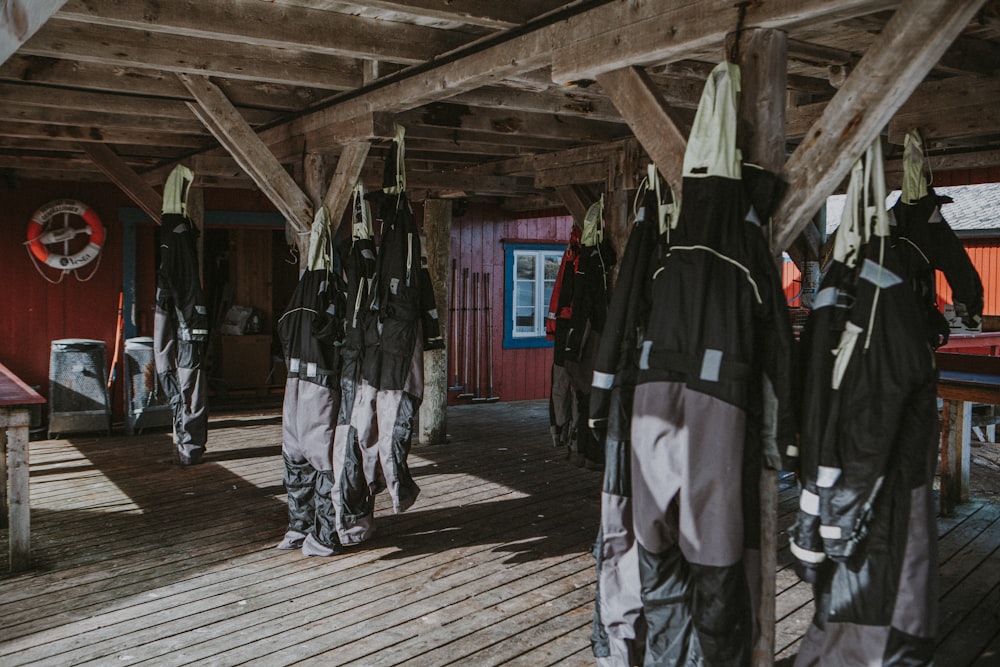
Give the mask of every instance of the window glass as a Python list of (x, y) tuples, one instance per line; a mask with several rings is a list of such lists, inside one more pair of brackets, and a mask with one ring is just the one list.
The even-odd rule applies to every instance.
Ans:
[(519, 345), (545, 344), (545, 320), (562, 257), (562, 249), (543, 248), (508, 248), (508, 292), (505, 296), (506, 308), (505, 342), (519, 341)]

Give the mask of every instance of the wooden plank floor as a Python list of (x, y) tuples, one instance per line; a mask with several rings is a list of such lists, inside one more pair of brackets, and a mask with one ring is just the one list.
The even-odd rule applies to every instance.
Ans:
[[(395, 516), (383, 494), (377, 513), (377, 537), (329, 560), (274, 549), (286, 522), (280, 453), (280, 418), (276, 412), (235, 413), (212, 420), (206, 464), (185, 469), (173, 464), (168, 433), (113, 437), (84, 436), (31, 443), (32, 546), (36, 569), (19, 575), (0, 575), (0, 665), (285, 665), (294, 664), (387, 666), (478, 665), (593, 665), (589, 644), (594, 586), (593, 544), (599, 508), (600, 474), (573, 466), (549, 443), (544, 401), (449, 407), (450, 445), (413, 448), (410, 467), (423, 492), (413, 509)], [(938, 666), (1000, 665), (1000, 502), (974, 500), (940, 523), (942, 637)], [(781, 535), (777, 597), (779, 663), (789, 663), (811, 616), (811, 591), (792, 573), (785, 534)], [(791, 521), (796, 501), (794, 488), (781, 491), (781, 526)], [(0, 546), (6, 559), (6, 531), (0, 531)]]

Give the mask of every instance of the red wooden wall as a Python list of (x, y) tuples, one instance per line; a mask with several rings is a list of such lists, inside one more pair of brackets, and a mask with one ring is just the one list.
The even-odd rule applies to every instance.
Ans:
[[(967, 252), (978, 272), (984, 287), (984, 315), (1000, 315), (1000, 238), (996, 239), (965, 240), (964, 244)], [(952, 300), (951, 291), (942, 273), (937, 272), (937, 289), (939, 302), (943, 304), (950, 304)]]
[[(110, 359), (115, 339), (118, 296), (123, 286), (122, 229), (118, 221), (119, 207), (133, 205), (115, 186), (108, 184), (22, 181), (16, 184), (0, 183), (0, 283), (0, 360), (29, 384), (40, 386), (42, 395), (48, 395), (48, 368), (51, 341), (64, 338), (85, 338), (105, 341)], [(24, 246), (27, 224), (36, 210), (50, 201), (59, 198), (77, 199), (91, 207), (100, 216), (106, 231), (106, 239), (96, 272), (88, 282), (81, 282), (71, 274), (66, 274), (59, 284), (50, 284), (36, 270)], [(152, 229), (138, 229), (137, 245), (148, 250), (141, 258), (138, 280), (145, 288), (146, 304), (151, 304), (154, 275)], [(80, 269), (78, 275), (85, 277), (95, 268), (93, 263)], [(57, 271), (43, 267), (50, 277), (59, 276)]]
[[(85, 338), (105, 341), (110, 365), (115, 341), (118, 297), (123, 285), (123, 224), (118, 220), (121, 207), (135, 208), (135, 204), (111, 184), (34, 181), (28, 180), (13, 182), (0, 180), (0, 331), (0, 361), (29, 384), (40, 386), (42, 395), (49, 396), (48, 373), (51, 341), (64, 338)], [(90, 206), (100, 216), (106, 231), (106, 240), (94, 276), (84, 283), (69, 273), (57, 284), (50, 284), (38, 273), (24, 246), (28, 222), (39, 207), (59, 198), (76, 199)], [(135, 225), (136, 277), (136, 297), (135, 312), (136, 336), (151, 336), (155, 293), (154, 228), (151, 224)], [(233, 190), (205, 191), (205, 209), (214, 210), (273, 211), (272, 207), (261, 193)], [(122, 387), (119, 381), (115, 389), (115, 416), (121, 416)], [(82, 277), (88, 276), (95, 265), (91, 263), (77, 273)], [(58, 277), (58, 271), (42, 267), (50, 277)]]
[[(571, 216), (547, 213), (523, 215), (508, 214), (496, 209), (473, 206), (462, 216), (452, 218), (451, 257), (456, 260), (457, 292), (461, 300), (463, 268), (469, 270), (470, 293), (473, 273), (489, 273), (492, 315), (492, 336), (488, 338), (483, 326), (481, 373), (483, 396), (487, 393), (486, 382), (487, 345), (492, 345), (494, 364), (494, 394), (504, 401), (547, 398), (550, 391), (550, 376), (552, 360), (552, 348), (504, 349), (502, 345), (504, 309), (504, 241), (567, 240), (572, 224)], [(457, 345), (449, 343), (449, 381), (450, 385), (457, 354), (460, 384), (463, 379), (464, 340)], [(475, 343), (470, 346), (470, 374), (473, 385), (475, 378)], [(451, 403), (465, 402), (456, 398), (457, 392), (448, 392)], [(454, 324), (448, 326), (447, 340), (454, 338)], [(449, 314), (454, 304), (438, 304), (439, 308), (449, 308)]]

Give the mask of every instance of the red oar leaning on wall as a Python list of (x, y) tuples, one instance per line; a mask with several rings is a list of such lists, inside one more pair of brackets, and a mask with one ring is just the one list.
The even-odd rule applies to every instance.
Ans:
[(120, 292), (119, 297), (117, 310), (116, 331), (113, 355), (111, 363), (107, 382), (107, 386), (109, 397), (111, 396), (113, 385), (117, 375), (117, 368), (122, 340), (123, 326), (123, 292)]

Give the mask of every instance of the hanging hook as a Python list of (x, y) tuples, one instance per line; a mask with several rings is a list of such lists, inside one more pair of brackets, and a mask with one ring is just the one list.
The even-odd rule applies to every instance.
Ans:
[(739, 59), (740, 51), (740, 41), (745, 21), (747, 10), (751, 5), (756, 4), (755, 0), (746, 0), (734, 5), (738, 10), (737, 22), (730, 50), (729, 57), (730, 62), (737, 63)]

